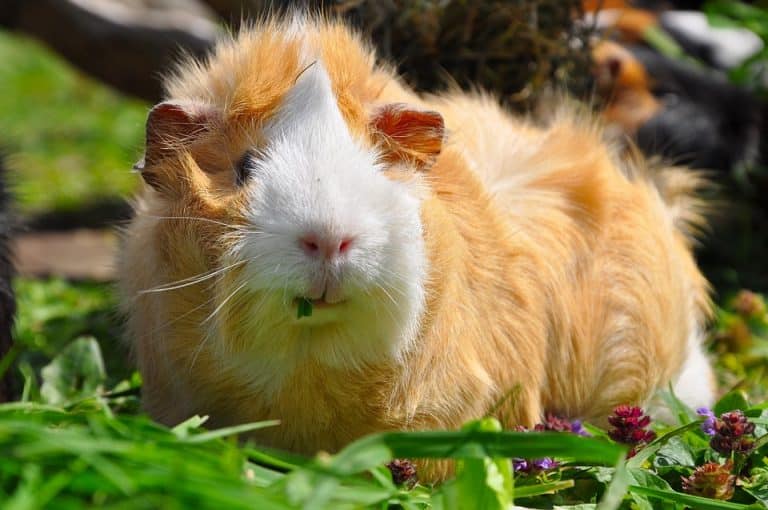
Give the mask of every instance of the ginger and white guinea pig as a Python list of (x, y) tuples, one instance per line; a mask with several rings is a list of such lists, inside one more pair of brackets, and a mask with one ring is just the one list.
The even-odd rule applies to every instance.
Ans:
[[(377, 64), (373, 50), (340, 22), (298, 18), (264, 21), (219, 44), (205, 61), (184, 60), (165, 80), (166, 100), (149, 111), (142, 176), (146, 183), (137, 200), (135, 217), (125, 232), (119, 266), (123, 310), (128, 315), (129, 336), (143, 379), (143, 405), (153, 417), (170, 426), (194, 414), (208, 415), (213, 426), (278, 418), (282, 424), (255, 433), (260, 443), (297, 452), (334, 451), (362, 435), (384, 430), (454, 428), (471, 419), (494, 413), (507, 426), (533, 426), (546, 413), (601, 422), (618, 403), (644, 404), (671, 382), (687, 404), (706, 405), (714, 398), (711, 371), (700, 345), (710, 307), (707, 286), (691, 255), (692, 233), (701, 221), (693, 194), (701, 179), (684, 169), (650, 169), (642, 159), (620, 160), (602, 140), (600, 129), (588, 116), (560, 114), (543, 128), (509, 115), (490, 97), (457, 93), (424, 98), (407, 89), (388, 66)], [(301, 313), (308, 300), (311, 314)]]

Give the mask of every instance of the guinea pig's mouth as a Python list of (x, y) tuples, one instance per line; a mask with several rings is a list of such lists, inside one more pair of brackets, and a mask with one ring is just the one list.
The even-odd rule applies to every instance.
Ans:
[(298, 305), (303, 303), (310, 303), (313, 308), (321, 308), (337, 306), (343, 303), (345, 301), (341, 301), (333, 303), (327, 301), (323, 298), (315, 299), (311, 299), (304, 297), (298, 297), (294, 299), (294, 304)]
[(343, 304), (347, 300), (342, 300), (334, 302), (328, 302), (326, 299), (324, 294), (321, 298), (313, 299), (301, 296), (294, 298), (293, 303), (297, 311), (297, 318), (308, 317), (312, 316), (313, 310), (317, 309), (321, 310), (335, 308)]

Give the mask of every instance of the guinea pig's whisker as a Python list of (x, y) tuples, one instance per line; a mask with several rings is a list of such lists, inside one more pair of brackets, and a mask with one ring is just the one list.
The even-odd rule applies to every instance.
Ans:
[[(245, 286), (250, 282), (245, 281), (234, 290), (205, 320), (201, 321), (201, 325), (211, 320), (223, 307), (230, 300)], [(194, 351), (190, 362), (189, 371), (193, 369), (197, 359), (204, 348), (208, 339), (212, 335), (208, 334), (205, 334)], [(259, 315), (261, 309), (264, 305), (269, 295), (268, 293), (264, 293), (258, 303), (252, 309), (254, 315)], [(214, 296), (202, 304), (206, 305), (215, 299), (215, 296)], [(236, 301), (239, 298), (235, 298)]]
[[(372, 302), (373, 295), (370, 289), (366, 288), (363, 288), (362, 291), (363, 295), (367, 298), (367, 302)], [(379, 317), (379, 312), (378, 307), (373, 307), (374, 314), (378, 323)]]
[(237, 293), (246, 286), (250, 282), (245, 281), (233, 290), (213, 311), (208, 317), (201, 322), (201, 325), (210, 322)]
[(209, 333), (202, 334), (202, 338), (197, 347), (196, 347), (190, 360), (190, 363), (188, 369), (191, 373), (194, 368), (194, 366), (208, 339), (212, 335)]
[[(380, 309), (383, 308), (385, 312), (388, 316), (393, 322), (397, 322), (397, 320), (389, 306), (380, 307), (378, 306), (374, 306), (373, 309), (377, 322), (381, 321)], [(369, 289), (365, 289), (364, 292), (367, 297), (373, 300), (373, 291)]]
[(222, 268), (206, 272), (152, 288), (139, 291), (137, 295), (141, 295), (180, 289), (197, 284), (210, 279), (216, 276), (247, 262), (246, 260), (241, 260)]
[(383, 275), (389, 279), (393, 280), (396, 282), (404, 283), (408, 283), (410, 281), (399, 273), (391, 270), (384, 267), (379, 267), (378, 269)]
[(288, 303), (289, 298), (288, 293), (288, 285), (287, 280), (284, 285), (282, 287), (282, 299), (283, 303)]
[(191, 315), (195, 312), (203, 308), (212, 302), (216, 298), (214, 296), (182, 314), (166, 322), (150, 331), (148, 334), (151, 335), (158, 332), (167, 327)]
[(397, 302), (391, 294), (387, 291), (385, 287), (378, 285), (377, 288), (379, 290), (391, 301), (393, 305), (397, 306)]
[[(384, 268), (379, 268), (379, 270), (387, 280), (391, 280), (395, 283), (409, 284), (409, 280), (398, 273)], [(398, 287), (390, 287), (389, 288), (393, 293), (399, 297), (407, 297), (407, 293)], [(378, 284), (375, 286), (384, 289), (384, 285)]]
[(265, 304), (268, 299), (270, 294), (268, 292), (264, 292), (261, 297), (258, 303), (253, 307), (252, 312), (253, 315), (256, 316), (260, 315), (260, 312), (262, 308)]
[(244, 228), (243, 226), (239, 225), (234, 225), (230, 224), (220, 221), (202, 217), (182, 216), (162, 216), (145, 214), (142, 216), (150, 218), (165, 220), (192, 220), (205, 222), (215, 224), (236, 230)]

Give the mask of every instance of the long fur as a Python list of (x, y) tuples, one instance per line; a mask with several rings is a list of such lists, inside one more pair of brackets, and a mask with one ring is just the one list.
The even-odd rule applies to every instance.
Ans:
[[(210, 415), (214, 426), (277, 417), (282, 423), (255, 436), (265, 444), (306, 453), (337, 449), (365, 433), (393, 429), (456, 428), (468, 420), (493, 412), (507, 425), (533, 425), (547, 412), (600, 422), (617, 403), (643, 404), (677, 378), (688, 355), (700, 360), (700, 333), (709, 314), (708, 288), (691, 255), (688, 224), (698, 222), (690, 197), (698, 177), (679, 169), (659, 187), (640, 158), (631, 172), (603, 139), (599, 126), (583, 116), (562, 113), (544, 127), (510, 116), (490, 96), (457, 94), (421, 98), (404, 86), (359, 38), (338, 22), (268, 20), (219, 45), (206, 62), (185, 61), (166, 81), (167, 99), (203, 104), (219, 113), (199, 139), (153, 169), (174, 191), (143, 190), (135, 219), (126, 232), (120, 266), (124, 308), (129, 317), (129, 334), (144, 380), (144, 405), (153, 416), (171, 425), (194, 413)], [(424, 172), (385, 161), (370, 129), (370, 113), (391, 102), (440, 111), (450, 134), (433, 166)], [(296, 249), (295, 238), (308, 227), (353, 233), (359, 241), (358, 250), (332, 275), (345, 302), (340, 309), (297, 320), (290, 300), (309, 289), (317, 268)], [(249, 181), (239, 188), (233, 176), (235, 163), (250, 151)], [(707, 363), (691, 363), (699, 377), (710, 377)], [(444, 465), (433, 465), (427, 477), (445, 476)]]

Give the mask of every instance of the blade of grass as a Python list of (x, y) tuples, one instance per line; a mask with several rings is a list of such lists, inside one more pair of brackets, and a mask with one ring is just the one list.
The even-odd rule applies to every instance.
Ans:
[(516, 486), (514, 495), (516, 499), (537, 496), (545, 494), (550, 494), (573, 487), (575, 484), (575, 480), (563, 480), (561, 481), (544, 483), (527, 486)]
[(199, 434), (192, 435), (181, 439), (181, 441), (188, 443), (201, 443), (213, 440), (243, 433), (264, 428), (276, 426), (281, 423), (277, 420), (268, 420), (270, 421), (265, 421), (246, 424), (223, 428)]
[(702, 497), (685, 494), (674, 491), (656, 489), (631, 485), (628, 490), (635, 493), (660, 499), (662, 500), (680, 504), (699, 510), (744, 510), (755, 507), (749, 505), (721, 501)]
[(242, 450), (252, 461), (262, 465), (269, 466), (273, 468), (285, 471), (289, 471), (294, 470), (311, 463), (313, 460), (295, 454), (264, 447), (257, 448), (246, 446)]
[(383, 433), (365, 437), (351, 444), (334, 457), (330, 468), (340, 474), (350, 474), (357, 473), (384, 463), (393, 458), (458, 458), (507, 457), (540, 458), (545, 457), (567, 458), (586, 463), (612, 465), (627, 452), (622, 446), (602, 440), (567, 434), (550, 433), (492, 432), (471, 430), (467, 431), (436, 431)]
[(622, 457), (618, 462), (615, 467), (613, 476), (602, 498), (597, 507), (598, 510), (616, 510), (621, 505), (631, 481), (624, 458)]
[(654, 454), (658, 452), (665, 443), (674, 436), (680, 435), (690, 430), (695, 429), (700, 426), (702, 420), (698, 420), (678, 427), (659, 437), (644, 447), (636, 453), (637, 454), (627, 461), (627, 466), (630, 468), (634, 468), (639, 467)]

